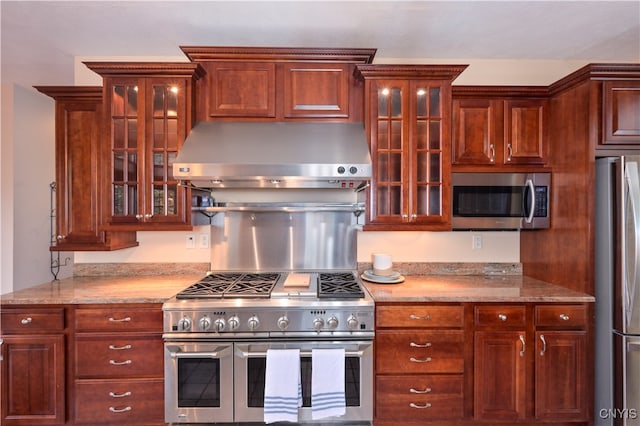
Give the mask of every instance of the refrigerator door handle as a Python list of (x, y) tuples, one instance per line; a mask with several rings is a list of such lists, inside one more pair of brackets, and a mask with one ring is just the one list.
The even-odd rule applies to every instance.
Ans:
[(631, 256), (627, 256), (626, 263), (626, 269), (632, 268), (632, 277), (629, 276), (629, 270), (625, 271), (624, 296), (626, 319), (625, 332), (630, 324), (633, 316), (635, 304), (636, 288), (640, 285), (638, 257), (640, 248), (640, 234), (638, 231), (638, 227), (640, 220), (640, 177), (638, 171), (638, 163), (634, 162), (626, 162), (624, 171), (626, 186), (625, 190), (627, 198), (625, 210), (628, 214), (626, 220), (629, 225), (625, 224), (627, 231), (626, 254), (629, 255), (629, 244), (632, 244), (633, 251)]

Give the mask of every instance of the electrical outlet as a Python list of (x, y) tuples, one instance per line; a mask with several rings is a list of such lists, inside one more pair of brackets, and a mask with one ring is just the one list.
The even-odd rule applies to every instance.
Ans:
[(200, 234), (199, 237), (199, 248), (209, 248), (209, 234)]
[(480, 235), (473, 235), (472, 238), (472, 249), (476, 250), (477, 249), (482, 249), (483, 243), (482, 236)]
[(187, 249), (191, 249), (195, 248), (195, 235), (193, 234), (187, 234), (186, 237), (186, 247)]

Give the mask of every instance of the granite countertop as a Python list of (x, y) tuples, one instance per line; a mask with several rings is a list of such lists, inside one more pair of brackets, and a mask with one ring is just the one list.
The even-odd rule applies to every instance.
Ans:
[[(402, 284), (376, 284), (363, 281), (376, 302), (563, 302), (568, 303), (593, 302), (595, 297), (521, 275), (408, 275)], [(202, 275), (185, 274), (181, 275), (87, 276), (69, 278), (58, 281), (54, 281), (0, 296), (0, 302), (7, 305), (14, 304), (81, 304), (104, 303), (162, 303), (177, 293), (200, 279)]]
[(397, 284), (377, 284), (362, 280), (376, 302), (551, 302), (570, 303), (595, 302), (595, 297), (525, 276), (517, 275), (486, 275), (407, 275), (403, 283)]
[(66, 304), (119, 303), (162, 303), (190, 285), (202, 278), (202, 274), (197, 275), (177, 275), (121, 276), (94, 277), (90, 276), (74, 277), (42, 284), (31, 288), (20, 290), (0, 296), (0, 303), (5, 304)]

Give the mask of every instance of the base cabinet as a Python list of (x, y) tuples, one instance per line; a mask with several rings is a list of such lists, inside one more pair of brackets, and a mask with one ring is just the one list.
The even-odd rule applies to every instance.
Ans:
[(481, 421), (491, 421), (514, 422), (519, 421), (542, 422), (587, 422), (590, 418), (590, 374), (587, 367), (588, 345), (588, 305), (551, 305), (475, 306), (474, 358), (474, 418)]
[(3, 308), (0, 316), (2, 324), (1, 370), (2, 407), (1, 424), (9, 426), (18, 425), (61, 425), (65, 423), (65, 360), (64, 309), (18, 308)]
[(160, 306), (118, 304), (114, 306), (102, 305), (80, 306), (75, 311), (75, 326), (74, 355), (75, 359), (74, 384), (75, 393), (74, 406), (75, 425), (117, 424), (138, 425), (164, 424), (164, 381), (162, 327), (162, 312)]
[(422, 424), (433, 421), (454, 421), (464, 418), (465, 357), (463, 305), (388, 304), (376, 307), (376, 331), (375, 424)]
[(592, 342), (590, 336), (593, 307), (588, 303), (466, 303), (454, 304), (432, 303), (378, 303), (376, 307), (375, 372), (375, 425), (421, 425), (442, 426), (479, 424), (484, 425), (592, 425), (592, 376), (589, 365)]

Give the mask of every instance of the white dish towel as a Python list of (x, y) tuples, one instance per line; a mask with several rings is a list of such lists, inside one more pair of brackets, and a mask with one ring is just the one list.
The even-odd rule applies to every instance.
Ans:
[(345, 394), (345, 349), (312, 349), (312, 419), (315, 420), (322, 419), (327, 417), (344, 415), (346, 411)]
[(298, 408), (302, 406), (302, 397), (300, 377), (300, 351), (297, 349), (290, 349), (276, 350), (268, 349), (266, 357), (265, 386), (264, 409), (264, 423), (271, 423), (281, 421), (294, 422), (298, 422)]

